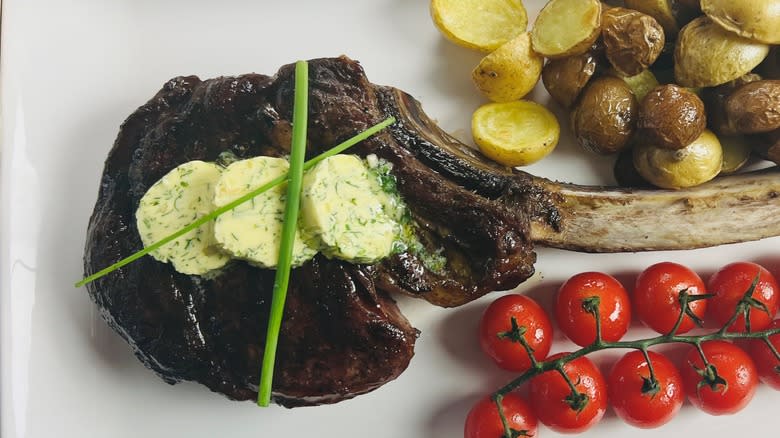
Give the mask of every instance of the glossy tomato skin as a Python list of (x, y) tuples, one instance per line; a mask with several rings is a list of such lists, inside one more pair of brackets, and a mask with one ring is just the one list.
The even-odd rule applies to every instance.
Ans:
[[(680, 291), (685, 290), (691, 295), (701, 295), (706, 293), (705, 285), (700, 276), (690, 269), (680, 264), (669, 262), (662, 262), (650, 266), (637, 277), (632, 297), (633, 309), (639, 320), (652, 329), (661, 334), (668, 334), (673, 328), (681, 312), (679, 297)], [(704, 315), (707, 308), (707, 299), (690, 302), (689, 306), (694, 314), (701, 319)], [(679, 334), (687, 332), (695, 327), (695, 321), (686, 315), (683, 320), (677, 332)]]
[[(760, 274), (758, 283), (751, 297), (763, 303), (769, 308), (770, 314), (756, 308), (752, 309), (750, 313), (751, 331), (758, 331), (766, 329), (771, 323), (778, 309), (778, 300), (780, 296), (780, 291), (776, 280), (770, 272), (758, 264), (750, 262), (735, 262), (725, 266), (715, 273), (708, 281), (709, 292), (715, 295), (710, 301), (710, 312), (717, 323), (723, 325), (729, 321), (738, 302), (748, 290), (756, 275)], [(742, 315), (729, 327), (729, 331), (741, 332), (746, 330), (744, 315)]]
[(598, 297), (603, 340), (611, 342), (620, 340), (627, 331), (631, 320), (631, 307), (628, 293), (620, 282), (610, 275), (598, 272), (585, 272), (572, 276), (559, 288), (554, 309), (558, 325), (568, 338), (580, 346), (586, 346), (592, 344), (596, 337), (596, 321), (594, 315), (583, 308), (583, 301), (591, 297)]
[(528, 370), (532, 365), (529, 357), (522, 345), (507, 338), (501, 338), (497, 335), (512, 330), (511, 319), (513, 316), (519, 325), (525, 327), (526, 331), (524, 337), (526, 341), (534, 351), (534, 357), (540, 361), (546, 357), (550, 349), (553, 336), (553, 330), (551, 322), (545, 311), (532, 299), (524, 295), (510, 294), (499, 298), (490, 304), (484, 313), (480, 322), (479, 329), (480, 344), (484, 352), (493, 359), (498, 366), (509, 371), (520, 372)]
[(644, 379), (649, 379), (650, 374), (648, 366), (643, 354), (639, 351), (633, 351), (623, 356), (612, 368), (607, 380), (609, 399), (617, 415), (628, 424), (644, 429), (655, 428), (667, 423), (678, 413), (684, 401), (685, 395), (681, 375), (672, 362), (663, 355), (650, 351), (649, 356), (658, 385), (658, 391), (653, 394), (643, 394)]
[[(749, 347), (749, 352), (755, 363), (757, 368), (760, 380), (769, 386), (776, 390), (780, 390), (780, 370), (776, 367), (780, 367), (780, 362), (767, 345), (762, 340), (752, 340)], [(780, 334), (770, 336), (770, 341), (777, 350), (780, 351)], [(775, 320), (768, 328), (776, 328), (780, 329), (780, 320)]]
[[(503, 426), (495, 402), (489, 397), (485, 397), (473, 406), (466, 418), (464, 434), (464, 438), (496, 438), (504, 436)], [(518, 432), (525, 431), (530, 436), (536, 436), (538, 422), (529, 405), (518, 395), (514, 393), (508, 393), (502, 400), (502, 407), (510, 427)]]
[[(583, 432), (599, 422), (606, 411), (607, 405), (607, 389), (605, 380), (596, 366), (587, 358), (583, 356), (568, 363), (564, 366), (564, 370), (574, 383), (579, 392), (587, 395), (588, 401), (585, 407), (579, 413), (571, 408), (565, 400), (571, 393), (569, 386), (558, 371), (547, 371), (531, 379), (529, 383), (529, 399), (531, 406), (539, 421), (556, 431), (562, 433), (576, 433)], [(554, 360), (568, 353), (561, 353), (547, 358)]]
[(712, 415), (726, 415), (736, 413), (745, 407), (753, 397), (758, 384), (758, 378), (756, 366), (750, 356), (734, 344), (724, 341), (717, 340), (701, 343), (704, 353), (710, 363), (716, 367), (718, 375), (726, 381), (727, 387), (719, 384), (714, 391), (709, 385), (698, 386), (702, 379), (697, 371), (704, 368), (700, 353), (692, 347), (686, 355), (681, 372), (686, 393), (692, 404), (703, 411)]

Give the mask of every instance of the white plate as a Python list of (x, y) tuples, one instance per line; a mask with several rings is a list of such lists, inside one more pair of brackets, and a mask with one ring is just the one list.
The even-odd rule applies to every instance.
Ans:
[[(265, 437), (288, 436), (403, 438), (461, 436), (464, 417), (475, 398), (505, 382), (511, 375), (497, 371), (480, 353), (474, 335), (478, 315), (495, 295), (454, 310), (439, 309), (420, 301), (400, 299), (405, 315), (422, 331), (411, 366), (397, 380), (372, 393), (336, 405), (290, 410), (277, 407), (262, 410), (249, 403), (233, 403), (195, 384), (166, 385), (134, 359), (129, 347), (103, 323), (84, 290), (71, 286), (81, 275), (85, 228), (95, 200), (103, 161), (124, 118), (153, 95), (168, 77), (191, 73), (206, 77), (253, 72), (274, 73), (280, 65), (304, 58), (346, 54), (361, 61), (372, 82), (400, 87), (422, 101), (428, 113), (459, 137), (468, 138), (469, 115), (482, 102), (470, 82), (470, 71), (481, 56), (443, 40), (431, 23), (426, 0), (330, 0), (326, 1), (176, 0), (6, 0), (2, 13), (2, 179), (0, 276), (2, 340), (2, 436), (6, 438), (81, 437)], [(538, 276), (520, 287), (547, 303), (554, 288), (567, 277), (582, 270), (605, 270), (629, 278), (654, 261), (671, 260), (687, 264), (705, 275), (736, 258), (761, 261), (779, 273), (778, 238), (705, 250), (669, 253), (594, 255), (539, 249)], [(736, 417), (711, 418), (686, 405), (680, 416), (662, 430), (671, 436), (735, 436), (748, 426), (754, 436), (777, 436), (776, 407), (780, 396), (763, 387), (748, 408)], [(610, 162), (583, 154), (567, 139), (551, 157), (530, 169), (537, 174), (582, 183), (609, 182)], [(652, 436), (652, 432), (633, 430), (611, 415), (584, 436)], [(533, 16), (542, 2), (526, 1)], [(560, 339), (554, 349), (572, 348)], [(540, 436), (556, 436), (542, 428)]]

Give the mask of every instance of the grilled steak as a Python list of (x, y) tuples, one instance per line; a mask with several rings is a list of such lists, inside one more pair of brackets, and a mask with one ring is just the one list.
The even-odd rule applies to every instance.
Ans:
[[(309, 158), (394, 114), (399, 122), (351, 150), (359, 155), (375, 154), (391, 163), (399, 192), (410, 208), (420, 246), (373, 265), (355, 265), (319, 256), (293, 272), (280, 339), (273, 393), (274, 401), (287, 407), (336, 402), (374, 389), (398, 376), (411, 360), (417, 332), (401, 314), (389, 294), (397, 292), (420, 297), (440, 306), (458, 306), (494, 290), (512, 289), (534, 273), (533, 240), (589, 251), (612, 251), (703, 246), (780, 234), (780, 183), (777, 171), (741, 179), (738, 186), (748, 190), (677, 191), (659, 198), (651, 192), (613, 191), (558, 184), (494, 164), (437, 128), (414, 99), (399, 90), (370, 84), (359, 65), (345, 57), (310, 61)], [(291, 134), (294, 65), (287, 65), (272, 77), (255, 74), (204, 80), (192, 76), (174, 78), (125, 121), (106, 162), (97, 202), (87, 232), (85, 271), (88, 275), (142, 248), (134, 217), (140, 198), (153, 183), (177, 165), (192, 160), (214, 161), (225, 151), (242, 158), (261, 155), (280, 156), (288, 154)], [(88, 285), (88, 292), (109, 324), (132, 345), (137, 356), (168, 383), (192, 379), (235, 400), (255, 399), (274, 273), (235, 261), (214, 279), (183, 275), (147, 256)], [(658, 234), (651, 231), (655, 214), (683, 214), (688, 221), (703, 220), (714, 205), (730, 212), (729, 219), (751, 233), (712, 233), (711, 227), (686, 239), (677, 238), (673, 220)], [(747, 217), (732, 214), (742, 205), (756, 206)], [(642, 206), (642, 215), (631, 214), (634, 205)], [(431, 263), (431, 256), (447, 263)]]

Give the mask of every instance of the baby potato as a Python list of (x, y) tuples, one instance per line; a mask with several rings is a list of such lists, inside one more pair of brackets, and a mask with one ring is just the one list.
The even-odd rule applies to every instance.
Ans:
[(604, 155), (615, 153), (626, 147), (634, 132), (638, 113), (638, 102), (628, 86), (623, 80), (609, 76), (603, 76), (592, 81), (583, 92), (577, 105), (571, 115), (573, 131), (580, 145), (587, 150)]
[(596, 73), (598, 69), (598, 65), (597, 58), (593, 52), (589, 51), (585, 53), (564, 58), (551, 60), (542, 68), (542, 81), (546, 89), (552, 98), (564, 108), (570, 108), (574, 103), (590, 80)]
[(666, 36), (671, 37), (675, 36), (679, 31), (679, 27), (670, 0), (625, 0), (625, 6), (630, 9), (636, 10), (651, 16), (656, 19), (659, 24), (663, 27)]
[(529, 101), (521, 100), (511, 102), (486, 104), (477, 109), (472, 117), (472, 131), (475, 142), (485, 156), (505, 166), (522, 166), (534, 163), (549, 154), (557, 145), (560, 133), (560, 126), (555, 116), (542, 105)]
[(430, 0), (430, 11), (434, 24), (447, 39), (463, 47), (489, 52), (494, 50), (511, 39), (526, 31), (527, 25), (527, 12), (521, 0)]
[(726, 115), (725, 106), (725, 101), (735, 90), (743, 85), (763, 79), (758, 75), (753, 73), (749, 73), (735, 80), (716, 87), (703, 89), (701, 96), (705, 106), (709, 128), (715, 132), (718, 136), (733, 136), (738, 134), (736, 129)]
[(496, 102), (506, 102), (520, 99), (530, 92), (535, 86), (540, 77), (544, 61), (543, 57), (535, 53), (531, 48), (530, 35), (525, 32), (501, 46), (496, 50), (484, 57), (472, 73), (472, 79), (479, 90), (489, 99)]
[(746, 1), (724, 0), (701, 0), (702, 11), (720, 26), (743, 37), (768, 44), (780, 44), (780, 7), (777, 0), (754, 0)]
[(597, 0), (550, 0), (538, 14), (531, 33), (533, 48), (536, 52), (550, 58), (559, 58), (584, 53), (594, 43), (601, 33), (601, 20), (602, 4)]
[(712, 179), (719, 174), (722, 168), (723, 152), (721, 145), (717, 137), (710, 130), (705, 130), (700, 137), (683, 149), (673, 150), (662, 148), (646, 143), (639, 144), (634, 149), (633, 161), (636, 168), (642, 177), (655, 186), (668, 189), (678, 189), (699, 185)]
[(752, 145), (752, 149), (760, 156), (765, 159), (780, 165), (780, 129), (770, 132), (751, 136), (750, 140)]
[(768, 132), (780, 128), (780, 80), (760, 80), (745, 84), (737, 88), (726, 98), (724, 106), (726, 117), (730, 126), (734, 127), (737, 132), (750, 134)]
[(665, 39), (663, 28), (654, 18), (641, 12), (625, 8), (615, 7), (604, 11), (602, 15), (602, 36), (606, 49), (606, 57), (614, 68), (623, 75), (630, 76), (639, 74), (655, 62), (664, 47)]
[(673, 84), (669, 84), (657, 87), (648, 93), (642, 101), (640, 105), (637, 127), (638, 133), (644, 140), (655, 146), (668, 149), (681, 149), (688, 145), (699, 137), (706, 127), (706, 117), (704, 104), (697, 95), (686, 89)]
[(725, 30), (705, 15), (692, 21), (681, 30), (676, 43), (674, 56), (675, 62), (675, 77), (678, 84), (687, 87), (713, 87), (736, 79), (748, 73), (765, 59), (769, 52), (769, 45), (758, 43)]

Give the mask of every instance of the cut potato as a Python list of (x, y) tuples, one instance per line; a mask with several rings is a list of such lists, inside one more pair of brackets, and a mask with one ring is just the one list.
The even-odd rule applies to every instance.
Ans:
[(721, 174), (730, 174), (739, 171), (750, 159), (752, 149), (745, 136), (720, 136), (719, 138), (723, 151), (723, 160)]
[(748, 1), (728, 0), (701, 0), (702, 11), (715, 22), (724, 28), (739, 35), (750, 39), (769, 44), (780, 44), (780, 6), (777, 0), (752, 0)]
[(679, 28), (670, 0), (625, 0), (625, 7), (636, 10), (651, 16), (656, 19), (663, 28), (667, 37), (673, 37), (679, 32)]
[(430, 11), (434, 24), (447, 39), (463, 47), (489, 52), (494, 50), (527, 30), (527, 15), (526, 10), (521, 0), (431, 0)]
[(673, 150), (661, 148), (645, 143), (637, 145), (634, 150), (634, 165), (642, 177), (655, 186), (670, 189), (677, 189), (696, 186), (712, 179), (721, 172), (723, 159), (723, 149), (718, 139), (710, 130), (705, 130), (700, 137), (683, 149)]
[[(275, 268), (278, 262), (280, 241), (283, 224), (286, 195), (286, 185), (282, 184), (274, 187), (218, 217), (214, 225), (214, 236), (224, 249), (235, 257), (265, 268)], [(289, 169), (289, 164), (286, 159), (261, 156), (234, 162), (225, 169), (214, 188), (214, 205), (221, 207), (250, 192), (278, 177), (285, 175)], [(293, 246), (292, 266), (299, 266), (314, 257), (317, 252), (319, 243), (312, 239), (304, 239), (299, 230), (296, 230)]]
[(494, 103), (483, 105), (472, 116), (472, 132), (476, 143), (484, 155), (501, 164), (508, 166), (524, 166), (538, 161), (550, 153), (557, 145), (560, 133), (560, 126), (555, 116), (542, 105), (528, 101), (517, 101), (504, 103)]
[(597, 0), (551, 0), (540, 12), (535, 22), (531, 33), (533, 48), (536, 52), (551, 58), (557, 58), (585, 53), (596, 40), (601, 32), (601, 18), (602, 4)]
[(675, 48), (675, 77), (678, 84), (687, 87), (713, 87), (736, 79), (750, 72), (766, 58), (769, 52), (769, 46), (765, 44), (756, 42), (727, 31), (707, 17), (703, 16), (694, 20), (683, 28), (679, 34)]
[(549, 61), (544, 67), (542, 71), (542, 80), (545, 87), (552, 98), (559, 104), (565, 108), (569, 108), (575, 103), (582, 91), (591, 79), (596, 73), (599, 67), (597, 58), (591, 50), (582, 54)]
[(529, 33), (525, 32), (506, 43), (485, 57), (472, 72), (472, 79), (479, 90), (488, 98), (496, 102), (506, 102), (520, 99), (526, 95), (534, 88), (540, 77), (545, 58), (532, 51)]

